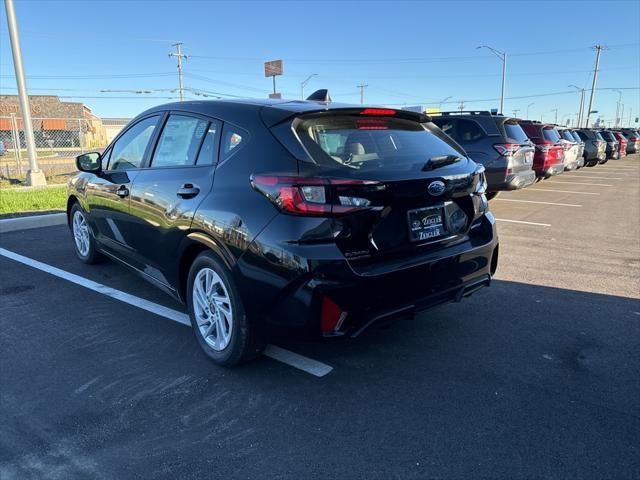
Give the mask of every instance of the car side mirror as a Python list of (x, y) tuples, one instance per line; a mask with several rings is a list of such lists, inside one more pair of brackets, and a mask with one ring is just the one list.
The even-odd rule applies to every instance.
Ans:
[(101, 170), (101, 154), (97, 152), (91, 152), (89, 153), (83, 154), (76, 157), (76, 165), (78, 170), (80, 171), (98, 174)]

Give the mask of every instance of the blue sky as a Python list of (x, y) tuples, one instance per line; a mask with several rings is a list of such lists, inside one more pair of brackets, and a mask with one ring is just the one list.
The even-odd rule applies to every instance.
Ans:
[[(553, 121), (557, 107), (559, 122), (576, 113), (579, 97), (568, 84), (590, 88), (595, 52), (588, 47), (600, 42), (610, 48), (603, 52), (598, 88), (621, 88), (626, 117), (632, 108), (634, 118), (640, 111), (640, 1), (577, 2), (539, 1), (468, 2), (464, 1), (406, 2), (381, 1), (337, 2), (79, 1), (35, 1), (15, 0), (30, 94), (55, 94), (86, 103), (99, 116), (128, 117), (177, 95), (166, 90), (144, 95), (99, 90), (164, 90), (177, 88), (176, 62), (168, 56), (173, 41), (184, 41), (184, 51), (192, 56), (185, 63), (185, 85), (189, 88), (228, 95), (266, 97), (271, 88), (271, 80), (263, 76), (263, 61), (282, 57), (286, 74), (276, 80), (278, 88), (286, 97), (300, 98), (300, 81), (317, 72), (306, 88), (307, 94), (320, 87), (329, 88), (335, 101), (359, 102), (358, 84), (366, 83), (365, 102), (388, 105), (434, 105), (451, 95), (447, 107), (455, 110), (462, 99), (468, 109), (488, 109), (499, 105), (501, 62), (487, 50), (475, 50), (482, 43), (508, 53), (506, 113), (518, 109), (521, 117), (530, 103), (529, 117)], [(0, 90), (4, 93), (16, 93), (4, 7), (0, 14)], [(614, 119), (618, 93), (612, 90), (597, 90), (593, 108), (606, 120)]]

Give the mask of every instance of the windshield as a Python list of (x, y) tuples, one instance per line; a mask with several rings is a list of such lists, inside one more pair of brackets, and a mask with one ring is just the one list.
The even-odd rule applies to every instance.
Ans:
[(543, 138), (551, 142), (556, 143), (560, 140), (560, 138), (556, 129), (554, 128), (544, 128), (543, 131)]
[(505, 135), (509, 142), (518, 143), (526, 143), (530, 140), (520, 125), (516, 123), (505, 122), (504, 125)]
[(331, 168), (343, 168), (366, 171), (377, 170), (418, 170), (427, 164), (433, 157), (449, 157), (453, 160), (464, 155), (431, 132), (428, 125), (409, 120), (387, 117), (351, 115), (342, 115), (324, 116), (303, 120), (297, 127), (298, 135), (316, 163)]

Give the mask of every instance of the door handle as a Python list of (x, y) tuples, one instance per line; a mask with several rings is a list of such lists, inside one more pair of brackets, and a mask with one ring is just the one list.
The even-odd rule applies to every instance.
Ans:
[(128, 194), (130, 193), (128, 188), (126, 186), (122, 185), (116, 190), (116, 194), (121, 198), (125, 198), (130, 195)]
[(187, 199), (192, 198), (198, 195), (200, 189), (192, 184), (188, 183), (183, 185), (176, 191), (177, 195), (183, 198)]

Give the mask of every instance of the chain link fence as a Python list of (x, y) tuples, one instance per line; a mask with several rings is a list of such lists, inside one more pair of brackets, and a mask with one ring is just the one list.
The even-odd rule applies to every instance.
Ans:
[[(99, 151), (105, 148), (109, 142), (127, 123), (129, 119), (69, 118), (32, 118), (35, 144), (39, 167), (48, 176), (60, 175), (75, 171), (75, 156), (89, 151)], [(20, 179), (24, 177), (29, 167), (23, 121), (18, 115), (0, 116), (0, 177), (7, 179)]]

